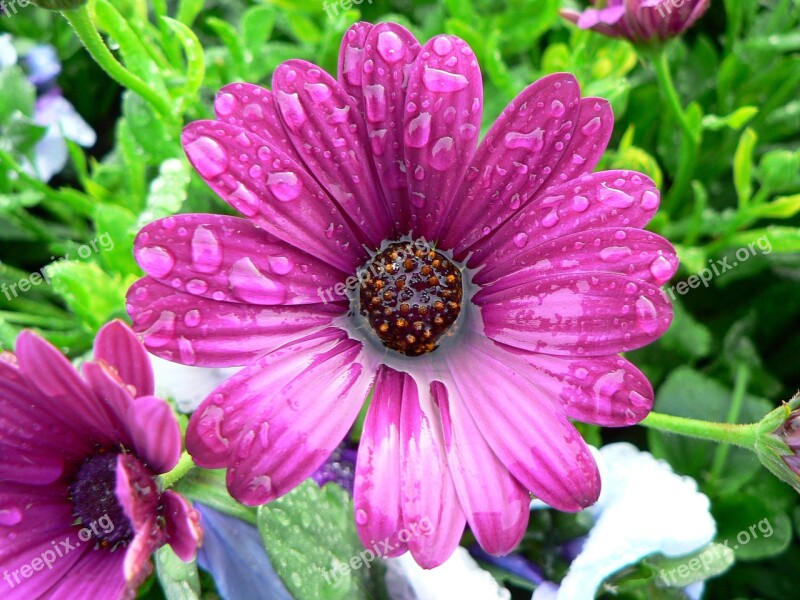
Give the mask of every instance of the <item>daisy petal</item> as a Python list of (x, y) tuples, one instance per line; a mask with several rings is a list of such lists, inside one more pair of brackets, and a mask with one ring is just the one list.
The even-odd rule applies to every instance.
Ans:
[(309, 173), (288, 154), (275, 144), (248, 130), (217, 121), (195, 121), (183, 129), (182, 143), (189, 160), (206, 183), (225, 201), (272, 235), (350, 274), (367, 257), (358, 243), (359, 238), (333, 202)]
[(401, 409), (404, 397), (416, 383), (407, 375), (384, 366), (379, 369), (375, 384), (375, 390), (367, 414), (359, 447), (355, 474), (354, 503), (357, 529), (363, 544), (368, 548), (376, 540), (385, 540), (394, 549), (381, 555), (385, 557), (398, 556), (407, 550), (407, 545), (396, 537), (404, 525), (400, 501), (400, 433)]
[(148, 350), (163, 358), (191, 366), (240, 366), (303, 334), (326, 326), (337, 316), (346, 312), (347, 306), (333, 303), (282, 307), (268, 307), (215, 301), (176, 291), (150, 278), (143, 278), (130, 288), (127, 299), (128, 312), (132, 316), (134, 330), (141, 336)]
[(131, 395), (136, 396), (151, 395), (154, 391), (154, 381), (152, 368), (148, 354), (137, 337), (129, 327), (121, 321), (115, 320), (100, 329), (94, 343), (94, 359), (104, 362), (113, 368), (125, 384), (133, 386), (136, 391)]
[(281, 305), (314, 304), (324, 299), (319, 290), (331, 290), (344, 279), (341, 272), (269, 234), (246, 219), (210, 214), (183, 214), (156, 221), (145, 226), (138, 234), (134, 244), (135, 257), (145, 272), (155, 279), (178, 290), (211, 299), (259, 305)]
[(413, 235), (431, 240), (435, 239), (449, 212), (449, 208), (458, 186), (475, 153), (482, 118), (483, 98), (481, 73), (473, 51), (462, 39), (447, 35), (439, 35), (428, 41), (421, 51), (411, 70), (406, 98), (404, 124), (405, 160)]
[(490, 282), (493, 290), (497, 291), (518, 285), (520, 281), (532, 278), (582, 271), (611, 272), (620, 274), (659, 286), (669, 281), (678, 268), (678, 257), (672, 245), (665, 238), (641, 229), (625, 227), (593, 229), (563, 236), (538, 245), (531, 244), (519, 252), (514, 262), (513, 271), (506, 265), (500, 265), (495, 261), (477, 273), (473, 280), (477, 285), (485, 285)]
[(195, 557), (202, 538), (202, 530), (200, 526), (200, 515), (181, 495), (170, 490), (161, 493), (164, 504), (164, 515), (166, 519), (168, 542), (178, 557), (185, 562), (189, 562)]
[(557, 166), (573, 133), (579, 109), (580, 90), (576, 79), (571, 74), (557, 73), (540, 79), (522, 91), (502, 113), (484, 139), (457, 192), (458, 204), (454, 208), (441, 244), (446, 248), (453, 248), (457, 256), (463, 255), (466, 249), (485, 236), (531, 200)]
[(622, 227), (641, 228), (649, 222), (659, 206), (660, 195), (653, 181), (645, 175), (629, 171), (605, 171), (586, 175), (562, 185), (550, 188), (503, 225), (490, 237), (482, 240), (470, 249), (474, 252), (468, 261), (471, 268), (484, 264), (488, 274), (504, 274), (516, 269), (515, 259), (526, 247), (554, 241), (572, 233), (604, 227)]
[[(125, 579), (122, 565), (126, 555), (125, 551), (114, 552), (102, 551), (94, 551), (90, 549), (81, 556), (81, 560), (58, 583), (46, 596), (50, 600), (73, 600), (77, 598), (103, 598), (125, 600), (131, 600), (136, 597), (135, 588), (131, 589)], [(26, 598), (37, 597), (34, 595), (27, 595)]]
[(486, 335), (495, 341), (528, 351), (556, 355), (603, 356), (632, 350), (651, 343), (667, 330), (672, 320), (672, 307), (666, 295), (656, 286), (617, 274), (597, 272), (579, 272), (538, 278), (524, 271), (525, 278), (520, 279), (515, 287), (495, 291), (492, 286), (485, 287), (472, 298), (481, 308)]
[(365, 115), (373, 159), (387, 202), (388, 209), (397, 234), (407, 234), (411, 227), (409, 200), (405, 169), (405, 152), (402, 129), (396, 125), (403, 122), (406, 106), (405, 100), (410, 71), (422, 47), (410, 31), (395, 23), (380, 23), (371, 30), (364, 46), (364, 62), (362, 78), (364, 104), (362, 108)]
[(309, 171), (322, 185), (347, 217), (357, 225), (362, 234), (361, 239), (375, 249), (389, 236), (391, 225), (383, 196), (372, 169), (364, 143), (367, 138), (366, 125), (356, 105), (343, 88), (329, 75), (317, 66), (302, 60), (291, 60), (279, 65), (273, 76), (273, 88), (279, 112), (290, 139)]
[(405, 389), (401, 412), (401, 498), (404, 522), (404, 531), (408, 548), (419, 565), (427, 569), (434, 568), (448, 559), (458, 545), (466, 523), (466, 518), (460, 505), (447, 461), (445, 445), (440, 424), (442, 419), (427, 389), (421, 396), (416, 386), (407, 381), (409, 390)]
[(286, 345), (260, 359), (225, 382), (201, 404), (190, 420), (186, 438), (187, 448), (199, 465), (210, 468), (228, 466), (228, 487), (234, 497), (246, 504), (262, 504), (287, 492), (309, 476), (331, 453), (353, 423), (372, 382), (376, 365), (364, 364), (362, 345), (350, 339), (345, 332), (336, 328), (328, 329)]
[(363, 108), (362, 78), (363, 74), (362, 68), (364, 60), (364, 49), (367, 38), (374, 27), (370, 22), (356, 22), (344, 34), (340, 48), (338, 66), (338, 80), (340, 85), (354, 101), (356, 106)]
[(181, 432), (173, 411), (169, 404), (162, 399), (152, 396), (138, 398), (129, 405), (126, 423), (135, 447), (137, 455), (145, 461), (149, 467), (157, 474), (165, 473), (171, 470), (178, 462), (181, 452)]
[(483, 549), (493, 555), (503, 555), (512, 551), (520, 542), (526, 530), (530, 512), (530, 495), (510, 473), (490, 449), (455, 389), (449, 389), (439, 382), (431, 384), (431, 392), (441, 411), (447, 459), (460, 502), (472, 531)]
[(598, 469), (587, 445), (565, 415), (555, 399), (543, 394), (531, 393), (531, 380), (527, 377), (529, 369), (526, 364), (482, 336), (473, 335), (455, 352), (448, 353), (447, 359), (454, 382), (470, 414), (476, 423), (481, 423), (481, 433), (498, 458), (521, 484), (549, 505), (563, 511), (578, 511), (594, 503), (600, 493), (600, 479)]
[(632, 425), (642, 420), (652, 409), (654, 398), (653, 388), (647, 379), (635, 365), (617, 355), (596, 357), (589, 359), (560, 357), (520, 352), (518, 357), (531, 367), (528, 375), (539, 391), (553, 398), (557, 398), (569, 418), (606, 427), (619, 427)]

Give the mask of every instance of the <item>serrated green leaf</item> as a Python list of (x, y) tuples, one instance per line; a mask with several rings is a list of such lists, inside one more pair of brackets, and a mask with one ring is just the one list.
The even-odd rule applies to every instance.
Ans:
[(137, 226), (139, 228), (157, 219), (175, 214), (180, 210), (187, 197), (190, 180), (189, 168), (184, 160), (170, 159), (162, 163), (159, 170), (159, 176), (152, 183), (147, 198), (145, 210), (140, 214)]
[[(46, 267), (46, 273), (51, 280), (54, 291), (63, 299), (65, 303), (81, 320), (89, 331), (96, 332), (103, 325), (115, 317), (125, 314), (124, 301), (126, 291), (132, 280), (124, 281), (119, 277), (114, 277), (107, 274), (95, 263), (76, 260), (65, 260), (52, 263)], [(87, 244), (83, 248), (91, 248)]]

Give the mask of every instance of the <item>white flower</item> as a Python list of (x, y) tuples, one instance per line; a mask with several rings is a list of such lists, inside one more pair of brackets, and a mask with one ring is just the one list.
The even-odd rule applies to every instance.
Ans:
[(154, 373), (156, 389), (156, 395), (174, 400), (181, 412), (191, 412), (196, 409), (200, 402), (218, 386), (237, 372), (240, 368), (208, 368), (187, 366), (165, 360), (154, 355), (150, 356)]

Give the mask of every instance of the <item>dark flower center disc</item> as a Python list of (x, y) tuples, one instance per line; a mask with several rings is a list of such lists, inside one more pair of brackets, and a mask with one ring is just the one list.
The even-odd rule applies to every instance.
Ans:
[(463, 293), (461, 272), (455, 264), (441, 253), (413, 242), (394, 242), (367, 264), (365, 273), (360, 275), (360, 309), (384, 345), (407, 356), (417, 356), (431, 352), (437, 348), (440, 340), (456, 321), (461, 311)]

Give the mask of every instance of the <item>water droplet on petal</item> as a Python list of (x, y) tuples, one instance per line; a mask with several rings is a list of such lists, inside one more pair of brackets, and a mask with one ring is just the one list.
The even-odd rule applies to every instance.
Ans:
[(197, 359), (196, 354), (190, 341), (184, 337), (180, 337), (178, 340), (178, 347), (181, 363), (190, 366), (196, 365)]
[(559, 221), (559, 216), (557, 210), (551, 210), (542, 220), (542, 226), (546, 228), (551, 228), (555, 226)]
[(370, 122), (377, 123), (383, 121), (386, 117), (387, 107), (385, 95), (385, 89), (383, 85), (377, 84), (372, 85), (368, 85), (363, 88), (366, 107), (366, 112), (367, 118)]
[(222, 93), (216, 98), (215, 105), (215, 109), (218, 115), (225, 117), (230, 116), (235, 109), (236, 101), (235, 97), (229, 93)]
[(658, 256), (651, 264), (649, 270), (659, 284), (668, 280), (672, 275), (673, 267), (669, 260), (663, 256)]
[(357, 524), (363, 526), (367, 524), (368, 520), (368, 515), (364, 509), (358, 509), (355, 513), (355, 519)]
[(648, 407), (651, 405), (651, 401), (647, 398), (638, 392), (634, 390), (629, 393), (629, 399), (633, 407), (637, 408)]
[(193, 279), (188, 281), (186, 285), (186, 289), (189, 293), (197, 295), (202, 295), (208, 290), (208, 286), (207, 282), (201, 279)]
[(456, 155), (453, 137), (445, 136), (437, 140), (432, 149), (430, 161), (432, 167), (440, 171), (445, 171), (451, 168), (456, 159)]
[(185, 151), (188, 157), (200, 175), (206, 179), (211, 179), (216, 177), (223, 173), (227, 170), (229, 163), (228, 155), (226, 151), (218, 141), (208, 137), (200, 137), (185, 145)]
[(199, 324), (201, 320), (201, 316), (199, 310), (193, 309), (186, 312), (183, 320), (184, 324), (188, 327), (195, 327)]
[(600, 117), (594, 117), (584, 125), (581, 130), (584, 135), (590, 136), (596, 133), (600, 128), (602, 123)]
[(287, 299), (287, 287), (283, 284), (272, 279), (259, 271), (250, 258), (242, 258), (235, 262), (232, 267), (229, 278), (232, 292), (240, 299), (250, 302), (272, 305), (281, 304)]
[(332, 91), (329, 86), (323, 83), (305, 83), (305, 89), (316, 103), (323, 103), (330, 99), (332, 95)]
[(632, 206), (635, 200), (633, 196), (621, 190), (613, 188), (602, 187), (597, 194), (599, 200), (604, 204), (613, 208), (628, 208)]
[[(261, 202), (257, 195), (245, 185), (240, 183), (235, 190), (228, 195), (228, 201), (233, 207), (247, 217), (253, 217), (259, 213)], [(255, 169), (261, 170), (261, 168), (255, 166), (249, 171), (252, 177)]]
[(658, 330), (658, 313), (652, 301), (642, 295), (635, 304), (638, 324), (645, 333), (652, 334)]
[(381, 57), (389, 64), (394, 64), (404, 59), (404, 45), (400, 37), (394, 31), (384, 31), (379, 34), (377, 42), (377, 50)]
[(278, 275), (285, 275), (291, 272), (294, 267), (294, 262), (289, 258), (285, 256), (268, 256), (268, 262), (272, 272)]
[(600, 251), (600, 258), (607, 262), (616, 262), (622, 260), (631, 256), (632, 252), (631, 248), (624, 246), (614, 246), (612, 247), (606, 247)]
[(504, 144), (509, 149), (525, 148), (534, 151), (540, 151), (544, 145), (544, 129), (538, 128), (529, 133), (511, 132), (507, 133), (504, 138)]
[(267, 181), (267, 185), (278, 200), (284, 202), (288, 202), (297, 198), (300, 194), (303, 188), (302, 182), (298, 178), (296, 174), (292, 172), (274, 172), (269, 175)]
[(565, 107), (563, 103), (558, 99), (554, 99), (551, 104), (551, 114), (555, 117), (559, 118), (565, 114)]
[(641, 205), (643, 209), (648, 211), (655, 210), (658, 208), (660, 202), (659, 199), (659, 195), (655, 192), (651, 190), (646, 190), (642, 196), (642, 200)]
[(19, 508), (15, 507), (6, 508), (0, 509), (0, 525), (10, 527), (18, 524), (22, 520), (23, 514)]
[(427, 112), (423, 112), (408, 122), (405, 133), (405, 140), (407, 145), (414, 148), (420, 148), (425, 146), (429, 141), (431, 130), (431, 114)]
[(452, 73), (442, 70), (429, 67), (425, 67), (422, 78), (424, 86), (429, 92), (452, 93), (465, 89), (468, 85), (468, 81), (466, 77), (459, 73)]
[(222, 250), (219, 240), (214, 232), (204, 226), (199, 226), (195, 231), (191, 243), (192, 265), (195, 270), (204, 273), (214, 273), (218, 271), (222, 263)]
[(527, 245), (528, 241), (528, 234), (524, 232), (520, 232), (515, 234), (513, 238), (513, 242), (516, 247), (522, 249)]
[(280, 91), (276, 94), (276, 99), (282, 115), (287, 124), (291, 129), (296, 130), (300, 128), (307, 120), (307, 116), (303, 107), (300, 101), (297, 93), (290, 94)]
[(135, 249), (135, 256), (137, 261), (144, 270), (153, 277), (160, 278), (166, 277), (173, 269), (175, 265), (175, 260), (171, 253), (165, 248), (158, 246), (146, 246)]
[(572, 208), (577, 212), (581, 213), (586, 211), (590, 205), (589, 199), (584, 196), (578, 195), (573, 198), (572, 203)]

